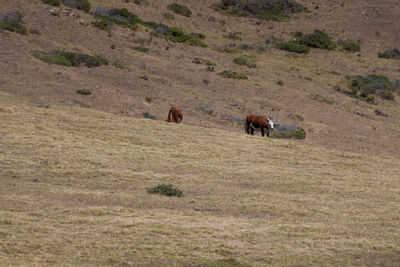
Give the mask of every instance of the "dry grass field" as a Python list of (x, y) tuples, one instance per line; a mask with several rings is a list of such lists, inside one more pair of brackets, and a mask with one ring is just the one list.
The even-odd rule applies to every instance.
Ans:
[[(122, 117), (86, 108), (62, 106), (38, 107), (35, 101), (0, 92), (0, 265), (115, 266), (374, 266), (399, 266), (400, 259), (400, 160), (392, 157), (353, 153), (314, 147), (294, 141), (272, 139), (183, 124), (174, 125), (158, 121)], [(147, 189), (162, 183), (171, 183), (185, 193), (181, 198), (147, 194)]]

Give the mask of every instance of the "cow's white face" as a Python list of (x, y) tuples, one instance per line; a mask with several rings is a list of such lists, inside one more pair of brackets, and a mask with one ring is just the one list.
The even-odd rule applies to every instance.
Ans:
[(274, 129), (274, 124), (276, 124), (276, 123), (272, 121), (269, 117), (267, 117), (269, 121), (269, 125), (271, 129)]

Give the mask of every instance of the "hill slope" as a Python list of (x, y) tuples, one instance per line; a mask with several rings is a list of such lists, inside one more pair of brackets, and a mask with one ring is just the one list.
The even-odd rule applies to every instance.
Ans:
[[(0, 13), (17, 10), (22, 14), (26, 26), (32, 33), (25, 36), (0, 30), (0, 90), (16, 95), (27, 96), (44, 105), (59, 104), (77, 106), (86, 106), (119, 115), (141, 118), (144, 111), (164, 120), (170, 105), (176, 105), (184, 111), (184, 123), (243, 132), (243, 118), (249, 113), (266, 114), (286, 124), (296, 123), (307, 130), (306, 143), (329, 148), (400, 157), (400, 116), (397, 93), (394, 101), (379, 100), (376, 106), (349, 97), (332, 89), (336, 85), (344, 85), (346, 75), (382, 74), (393, 80), (398, 79), (399, 67), (398, 61), (377, 58), (377, 53), (396, 46), (400, 37), (398, 18), (400, 9), (398, 1), (388, 0), (377, 2), (372, 0), (356, 1), (301, 1), (311, 11), (293, 16), (291, 20), (284, 22), (271, 22), (248, 18), (225, 16), (210, 7), (219, 1), (181, 1), (192, 9), (193, 15), (189, 18), (175, 14), (175, 20), (169, 20), (163, 15), (172, 1), (145, 1), (147, 5), (138, 5), (131, 1), (92, 0), (92, 11), (98, 6), (126, 8), (144, 20), (182, 28), (188, 33), (195, 32), (205, 34), (208, 48), (196, 47), (167, 41), (153, 36), (148, 28), (141, 26), (137, 32), (116, 25), (110, 33), (98, 29), (90, 23), (96, 19), (90, 14), (72, 8), (73, 15), (54, 12), (55, 16), (38, 1), (4, 0), (0, 8)], [(347, 39), (360, 42), (362, 50), (359, 55), (336, 51), (311, 50), (310, 55), (304, 56), (287, 53), (266, 45), (266, 40), (292, 40), (294, 32), (312, 33), (316, 29), (323, 29), (336, 40)], [(75, 68), (46, 64), (31, 55), (32, 50), (47, 51), (60, 50), (99, 55), (112, 60), (129, 64), (126, 70), (111, 65), (88, 69), (84, 67)], [(225, 70), (232, 70), (246, 74), (250, 79), (241, 81), (223, 78), (217, 74)], [(234, 63), (233, 58), (247, 54), (256, 64), (258, 68), (252, 69)], [(207, 71), (205, 65), (192, 63), (195, 58), (201, 58), (216, 63), (215, 72)], [(237, 48), (243, 45), (251, 48), (231, 54), (218, 51), (225, 46)], [(76, 89), (90, 89), (93, 93), (89, 97), (75, 94)], [(234, 32), (240, 32), (241, 41), (223, 38)], [(142, 45), (150, 51), (141, 52), (131, 48)], [(375, 110), (385, 113), (389, 117), (377, 116)], [(259, 53), (250, 47), (267, 49)], [(146, 103), (145, 98), (152, 98), (151, 103)], [(277, 85), (277, 81), (282, 81), (284, 86)], [(62, 5), (62, 10), (71, 10)]]
[[(400, 183), (399, 160), (395, 158), (350, 153), (313, 147), (291, 141), (270, 139), (182, 124), (176, 125), (155, 121), (117, 116), (91, 109), (53, 105), (49, 108), (38, 107), (32, 101), (0, 92), (0, 227), (0, 263), (15, 265), (61, 265), (206, 266), (325, 265), (373, 265), (396, 266), (400, 263), (400, 202), (399, 193)], [(148, 195), (145, 190), (161, 183), (171, 183), (185, 192), (182, 198)]]

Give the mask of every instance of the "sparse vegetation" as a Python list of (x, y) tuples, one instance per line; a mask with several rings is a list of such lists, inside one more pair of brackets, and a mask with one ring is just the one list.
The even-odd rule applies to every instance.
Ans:
[(92, 91), (91, 93), (91, 90), (87, 89), (77, 89), (76, 92), (77, 94), (86, 95), (91, 95)]
[(24, 25), (23, 26), (22, 15), (17, 11), (11, 11), (1, 14), (0, 15), (0, 30), (4, 30), (12, 32), (15, 32), (23, 35), (27, 34), (27, 31)]
[(171, 184), (161, 184), (147, 190), (148, 193), (151, 194), (159, 194), (169, 196), (183, 197), (183, 192)]
[(241, 57), (237, 57), (233, 59), (233, 62), (239, 65), (243, 65), (246, 66), (250, 68), (256, 68), (256, 64), (249, 61), (249, 57), (247, 56), (239, 56)]
[(175, 3), (173, 3), (169, 5), (168, 4), (167, 8), (175, 13), (183, 16), (190, 17), (192, 13), (192, 12), (189, 7), (181, 4)]
[(84, 54), (69, 52), (58, 51), (48, 52), (50, 53), (39, 51), (32, 51), (32, 55), (37, 58), (47, 63), (51, 64), (55, 64), (65, 66), (72, 66), (77, 67), (82, 64), (87, 67), (97, 67), (103, 65), (108, 65), (109, 61), (101, 56), (92, 56)]
[(336, 49), (336, 45), (328, 35), (324, 32), (320, 30), (315, 30), (314, 33), (310, 34), (306, 34), (298, 40), (298, 43), (305, 46), (315, 48), (330, 50), (332, 50)]
[(130, 69), (130, 65), (127, 63), (119, 61), (115, 60), (117, 61), (113, 61), (112, 64), (114, 67), (124, 70), (128, 70)]
[(361, 76), (357, 76), (349, 77), (349, 87), (350, 91), (342, 90), (341, 91), (346, 94), (358, 99), (363, 100), (370, 103), (374, 103), (375, 101), (374, 95), (380, 96), (382, 98), (388, 100), (393, 100), (394, 98), (393, 92), (395, 91), (395, 85), (391, 82), (390, 82), (388, 78), (382, 75), (371, 74), (373, 75)]
[(60, 0), (42, 0), (43, 3), (55, 6), (60, 6)]
[(283, 139), (293, 139), (291, 138), (298, 139), (305, 139), (306, 137), (306, 132), (303, 128), (299, 127), (295, 124), (288, 125), (284, 124), (280, 124), (270, 134), (270, 137), (274, 138)]
[(198, 106), (197, 105), (196, 110), (197, 110), (208, 115), (211, 115), (209, 116), (215, 115), (215, 111), (213, 106), (209, 105), (202, 104)]
[(137, 15), (131, 12), (130, 12), (125, 8), (118, 8), (110, 9), (103, 7), (99, 7), (95, 9), (94, 14), (96, 17), (101, 19), (105, 25), (109, 25), (110, 21), (116, 24), (124, 26), (129, 28), (134, 31), (138, 29), (138, 24), (140, 24), (144, 25), (145, 23), (144, 21), (140, 19)]
[(310, 49), (307, 46), (295, 43), (296, 42), (282, 42), (277, 44), (278, 49), (290, 52), (297, 53), (301, 53), (308, 54)]
[(248, 77), (244, 74), (238, 73), (234, 71), (229, 70), (225, 70), (217, 74), (225, 78), (236, 79), (248, 79)]
[(198, 64), (204, 64), (208, 66), (216, 66), (216, 63), (211, 61), (196, 57), (192, 60), (193, 63)]
[(238, 16), (253, 16), (265, 20), (271, 20), (282, 21), (286, 20), (290, 18), (290, 14), (295, 13), (302, 12), (307, 10), (305, 7), (298, 3), (294, 0), (276, 0), (272, 1), (264, 0), (221, 0), (221, 2), (215, 6), (215, 9), (223, 13)]
[(320, 94), (316, 94), (311, 96), (312, 99), (317, 101), (326, 103), (331, 105), (337, 103), (335, 100), (319, 95)]
[(354, 53), (355, 52), (360, 52), (361, 50), (361, 49), (360, 45), (354, 42), (346, 40), (340, 40), (339, 42), (338, 40), (338, 45), (342, 47), (343, 50)]
[(148, 112), (143, 112), (142, 114), (144, 118), (150, 119), (153, 120), (157, 120), (157, 117)]
[(132, 48), (132, 49), (140, 52), (144, 52), (144, 53), (149, 51), (149, 48), (144, 47), (140, 46), (135, 46), (130, 48)]
[(304, 121), (304, 117), (298, 114), (288, 114), (288, 115), (287, 117), (294, 120)]
[(101, 19), (101, 20), (91, 22), (93, 23), (91, 24), (98, 28), (105, 31), (110, 31), (113, 24), (114, 23), (109, 20), (105, 19)]
[(226, 38), (234, 40), (242, 40), (242, 38), (238, 35), (241, 35), (241, 32), (237, 31), (233, 32), (229, 32), (228, 35), (223, 35), (223, 38)]
[(170, 20), (174, 20), (175, 18), (176, 17), (172, 14), (168, 12), (164, 12), (166, 13), (163, 13), (163, 15), (166, 19)]
[(75, 8), (79, 10), (83, 10), (87, 12), (90, 12), (91, 6), (90, 2), (87, 0), (61, 0), (61, 1), (63, 4), (72, 8)]
[(393, 59), (400, 59), (400, 51), (398, 49), (394, 48), (395, 49), (388, 49), (383, 52), (378, 53), (378, 55), (380, 58)]

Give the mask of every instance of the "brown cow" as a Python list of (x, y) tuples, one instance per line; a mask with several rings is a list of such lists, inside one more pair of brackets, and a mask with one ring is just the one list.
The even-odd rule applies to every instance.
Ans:
[(181, 110), (175, 107), (171, 107), (168, 114), (168, 118), (167, 118), (166, 122), (180, 123), (181, 122), (183, 118)]
[(272, 121), (273, 120), (267, 117), (264, 117), (252, 114), (248, 114), (246, 118), (246, 122), (245, 129), (247, 134), (250, 134), (250, 130), (252, 135), (254, 135), (254, 131), (257, 130), (261, 130), (262, 137), (263, 135), (264, 137), (264, 129), (266, 129), (267, 136), (269, 137), (270, 128), (272, 130), (273, 130), (276, 123)]

